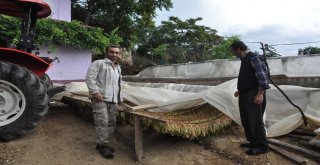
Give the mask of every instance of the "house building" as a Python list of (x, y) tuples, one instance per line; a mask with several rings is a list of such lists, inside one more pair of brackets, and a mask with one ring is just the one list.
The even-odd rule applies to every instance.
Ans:
[[(53, 82), (57, 82), (64, 83), (74, 81), (84, 81), (87, 70), (92, 60), (92, 55), (91, 50), (87, 49), (78, 49), (68, 46), (56, 46), (54, 52), (48, 53), (49, 52), (47, 47), (40, 47), (40, 56), (49, 57), (53, 59), (56, 57), (58, 58), (60, 62), (54, 61), (52, 66), (47, 72), (47, 73)], [(71, 22), (71, 0), (52, 0), (46, 1), (50, 6), (52, 10), (51, 18), (58, 20), (66, 21)]]

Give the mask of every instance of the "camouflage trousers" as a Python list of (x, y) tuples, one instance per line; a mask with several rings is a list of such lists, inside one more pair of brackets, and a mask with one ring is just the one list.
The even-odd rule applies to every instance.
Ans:
[(93, 102), (93, 111), (94, 121), (96, 132), (96, 143), (99, 144), (105, 144), (109, 143), (114, 131), (116, 127), (116, 116), (117, 112), (116, 105), (115, 103), (103, 102)]

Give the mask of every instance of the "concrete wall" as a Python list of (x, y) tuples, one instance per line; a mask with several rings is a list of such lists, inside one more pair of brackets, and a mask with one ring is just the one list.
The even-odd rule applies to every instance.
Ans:
[(83, 81), (85, 78), (86, 73), (88, 68), (91, 63), (92, 58), (90, 50), (81, 49), (77, 49), (70, 47), (64, 47), (66, 46), (59, 47), (57, 46), (55, 51), (52, 53), (48, 54), (48, 48), (42, 47), (44, 48), (40, 48), (40, 56), (45, 57), (49, 57), (53, 59), (55, 56), (59, 57), (60, 63), (57, 63), (57, 61), (53, 62), (53, 64), (51, 68), (50, 67), (47, 73), (51, 79), (55, 82), (60, 82), (79, 81)]
[[(162, 66), (158, 66), (147, 68), (141, 71), (137, 76), (143, 78), (210, 78), (233, 77), (237, 77), (239, 72), (240, 64), (240, 60), (214, 60), (201, 63), (197, 63), (177, 64)], [(292, 77), (303, 77), (320, 76), (320, 55), (315, 55), (313, 56), (290, 56), (275, 58), (271, 58), (267, 60), (269, 64), (271, 75), (279, 75), (283, 74)]]

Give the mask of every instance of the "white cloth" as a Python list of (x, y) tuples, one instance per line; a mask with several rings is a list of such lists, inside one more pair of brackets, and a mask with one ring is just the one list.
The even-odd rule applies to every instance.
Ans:
[[(240, 125), (241, 123), (238, 105), (238, 98), (234, 97), (234, 93), (237, 88), (237, 79), (234, 79), (216, 86), (207, 86), (207, 89), (203, 86), (190, 85), (174, 84), (163, 85), (148, 83), (129, 83), (124, 90), (124, 98), (138, 105), (146, 104), (150, 104), (150, 103), (158, 105), (160, 107), (150, 110), (154, 112), (168, 112), (191, 107), (207, 103), (211, 104), (213, 106), (228, 116), (234, 121)], [(300, 112), (290, 104), (280, 92), (271, 84), (271, 89), (267, 90), (267, 105), (265, 115), (266, 120), (267, 136), (270, 137), (280, 136), (288, 133), (300, 126), (303, 122)], [(320, 89), (316, 88), (306, 88), (297, 86), (283, 85), (279, 87), (289, 96), (289, 98), (303, 110), (308, 120), (319, 127), (320, 127)], [(158, 88), (153, 88), (154, 85)], [(187, 91), (186, 89), (192, 89)]]
[[(238, 105), (238, 98), (234, 97), (234, 93), (237, 87), (237, 79), (234, 79), (216, 86), (204, 86), (177, 84), (128, 83), (123, 85), (123, 94), (125, 99), (137, 105), (150, 104), (155, 104), (160, 107), (150, 110), (154, 112), (165, 112), (188, 108), (207, 103), (216, 108), (228, 116), (234, 121), (240, 125), (241, 123)], [(266, 122), (267, 136), (270, 137), (280, 136), (288, 133), (300, 126), (303, 122), (300, 112), (289, 103), (275, 87), (271, 85), (271, 89), (267, 90), (267, 105), (265, 114)], [(320, 128), (320, 88), (307, 88), (296, 86), (283, 85), (279, 87), (289, 96), (289, 98), (303, 110), (308, 120)], [(85, 93), (85, 86), (78, 83), (74, 83), (66, 85), (74, 88), (66, 88), (74, 93)], [(82, 86), (82, 88), (76, 88), (76, 86)]]

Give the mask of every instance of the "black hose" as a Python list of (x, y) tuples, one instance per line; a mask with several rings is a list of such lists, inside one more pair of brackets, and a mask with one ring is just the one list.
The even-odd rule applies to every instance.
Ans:
[(267, 69), (268, 73), (267, 74), (270, 81), (282, 94), (288, 101), (290, 104), (299, 110), (302, 116), (304, 123), (305, 126), (307, 126), (307, 120), (304, 113), (301, 109), (300, 107), (293, 103), (290, 99), (278, 86), (271, 78), (270, 71), (270, 69), (267, 62), (265, 50), (264, 46), (262, 42), (260, 42), (261, 46), (263, 51), (264, 59)]

